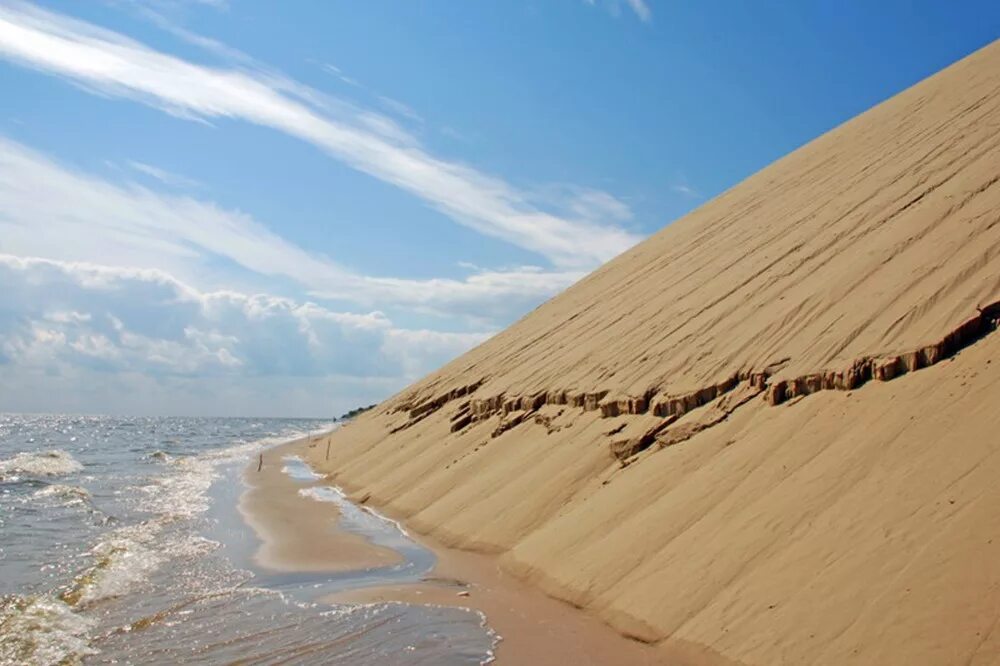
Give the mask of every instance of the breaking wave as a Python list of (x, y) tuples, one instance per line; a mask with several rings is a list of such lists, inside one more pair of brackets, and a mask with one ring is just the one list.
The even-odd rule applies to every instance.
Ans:
[(0, 599), (0, 664), (65, 664), (78, 663), (84, 656), (97, 653), (90, 645), (88, 635), (96, 621), (78, 614), (64, 602), (48, 595), (30, 596), (8, 595)]
[(63, 450), (51, 450), (36, 452), (26, 452), (20, 453), (9, 459), (0, 461), (0, 480), (18, 481), (22, 476), (35, 477), (47, 477), (64, 476), (81, 471), (83, 467), (73, 456)]
[(91, 501), (91, 493), (82, 487), (59, 484), (52, 484), (35, 491), (34, 497), (40, 499), (53, 499), (59, 502), (63, 506), (89, 505)]

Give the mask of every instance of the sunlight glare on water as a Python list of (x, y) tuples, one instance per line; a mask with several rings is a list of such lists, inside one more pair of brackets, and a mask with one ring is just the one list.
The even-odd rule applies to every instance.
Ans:
[[(219, 537), (218, 521), (239, 521), (235, 506), (212, 506), (239, 495), (239, 472), (259, 449), (331, 426), (321, 421), (268, 419), (146, 418), (0, 414), (0, 664), (115, 663), (215, 663), (448, 664), (478, 664), (490, 661), (496, 638), (478, 613), (461, 609), (389, 604), (333, 606), (315, 601), (320, 591), (365, 584), (366, 577), (286, 579), (278, 586), (233, 556), (232, 546)], [(370, 537), (391, 539), (395, 545), (412, 549), (407, 575), (428, 569), (434, 558), (407, 539), (375, 527)], [(359, 521), (379, 520), (355, 506)], [(375, 571), (374, 582), (397, 573)]]

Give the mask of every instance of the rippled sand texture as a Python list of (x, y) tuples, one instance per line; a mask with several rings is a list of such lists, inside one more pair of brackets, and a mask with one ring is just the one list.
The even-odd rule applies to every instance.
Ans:
[(329, 456), (318, 446), (311, 459), (355, 496), (452, 545), (500, 553), (502, 565), (554, 595), (591, 610), (618, 629), (695, 664), (994, 664), (1000, 657), (1000, 455), (1000, 335), (995, 332), (1000, 292), (1000, 44), (994, 44), (797, 150), (600, 269), (493, 338), (335, 433)]

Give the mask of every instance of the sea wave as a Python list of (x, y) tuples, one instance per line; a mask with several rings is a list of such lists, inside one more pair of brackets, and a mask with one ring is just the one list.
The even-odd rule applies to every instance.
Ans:
[(65, 476), (82, 470), (83, 466), (68, 452), (56, 449), (47, 451), (29, 452), (23, 452), (5, 460), (0, 460), (0, 480), (18, 481), (22, 476), (39, 477)]
[(214, 550), (220, 545), (216, 542), (193, 534), (172, 535), (169, 539), (159, 538), (167, 523), (162, 520), (151, 520), (146, 522), (117, 529), (93, 547), (89, 553), (93, 559), (93, 564), (75, 577), (71, 585), (60, 594), (61, 600), (76, 608), (84, 608), (101, 601), (123, 595), (147, 582), (153, 572), (169, 560), (198, 557)]
[(370, 507), (354, 504), (340, 488), (335, 486), (315, 486), (299, 489), (298, 494), (317, 501), (335, 503), (340, 511), (344, 521), (362, 528), (370, 529), (374, 526), (380, 528), (394, 530), (404, 537), (412, 540), (412, 536), (400, 522), (389, 517)]
[(174, 457), (162, 450), (157, 450), (149, 454), (148, 458), (162, 462), (171, 462)]
[(0, 666), (12, 666), (26, 664), (57, 664), (78, 663), (84, 656), (97, 653), (90, 645), (89, 633), (95, 625), (96, 621), (78, 614), (65, 602), (47, 595), (25, 597), (17, 595), (10, 595), (0, 598)]
[(287, 475), (298, 481), (313, 481), (321, 479), (323, 477), (316, 473), (301, 457), (293, 455), (284, 456), (283, 460), (286, 464), (282, 468), (282, 472)]
[(74, 486), (59, 484), (50, 484), (34, 492), (34, 497), (40, 499), (45, 499), (54, 500), (65, 506), (89, 505), (91, 500), (91, 494), (85, 488)]
[[(52, 450), (31, 450), (42, 437), (29, 430), (7, 443), (0, 457), (0, 525), (9, 521), (19, 531), (7, 533), (17, 536), (13, 555), (38, 559), (37, 569), (22, 567), (14, 556), (0, 563), (3, 576), (26, 581), (14, 587), (20, 594), (0, 597), (0, 665), (80, 663), (98, 652), (113, 659), (144, 654), (128, 645), (133, 630), (143, 629), (145, 641), (155, 629), (173, 650), (174, 623), (187, 627), (188, 613), (197, 612), (191, 602), (214, 604), (212, 613), (224, 608), (233, 624), (242, 619), (242, 608), (225, 608), (234, 598), (214, 596), (236, 584), (241, 592), (250, 572), (235, 570), (228, 561), (208, 555), (222, 545), (204, 536), (205, 514), (214, 500), (209, 491), (215, 481), (248, 464), (262, 449), (310, 435), (307, 431), (289, 432), (283, 428), (274, 435), (235, 429), (224, 448), (213, 448), (230, 425), (210, 423), (188, 435), (161, 439), (153, 424), (114, 420), (108, 423), (72, 424), (55, 429), (52, 423), (27, 420), (18, 427), (46, 433), (54, 429), (69, 436), (40, 445)], [(78, 520), (85, 510), (103, 520)], [(75, 444), (79, 427), (83, 444)], [(199, 633), (198, 621), (189, 630)]]

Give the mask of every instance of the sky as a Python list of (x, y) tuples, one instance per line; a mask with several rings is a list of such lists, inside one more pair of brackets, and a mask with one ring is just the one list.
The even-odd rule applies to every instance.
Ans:
[(0, 0), (0, 411), (160, 415), (331, 416), (383, 399), (494, 334), (592, 270), (783, 155), (1000, 36), (1000, 4), (986, 1), (686, 2), (645, 0), (351, 1), (276, 3), (263, 0), (107, 0), (25, 3)]

